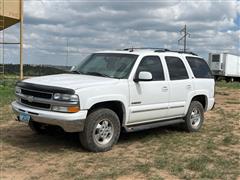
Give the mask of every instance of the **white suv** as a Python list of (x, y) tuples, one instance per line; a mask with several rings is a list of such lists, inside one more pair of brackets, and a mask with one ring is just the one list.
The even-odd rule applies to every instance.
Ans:
[(74, 67), (70, 73), (38, 77), (27, 79), (17, 83), (16, 90), (16, 101), (12, 102), (12, 107), (19, 121), (27, 122), (33, 131), (40, 133), (44, 132), (51, 125), (59, 126), (67, 132), (79, 132), (80, 141), (85, 148), (91, 151), (97, 152), (110, 150), (117, 141), (121, 130), (129, 132), (178, 123), (185, 125), (187, 131), (192, 132), (198, 131), (202, 126), (204, 118), (204, 112), (213, 108), (214, 102), (214, 89), (215, 83), (208, 66), (204, 59), (193, 53), (176, 52), (165, 49), (136, 49), (133, 48), (120, 51), (105, 51), (92, 54), (86, 58), (78, 65)]

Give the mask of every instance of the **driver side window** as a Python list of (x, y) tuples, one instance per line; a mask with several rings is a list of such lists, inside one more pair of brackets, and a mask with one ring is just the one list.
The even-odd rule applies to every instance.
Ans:
[(162, 64), (160, 58), (157, 56), (145, 56), (141, 61), (137, 70), (137, 74), (139, 74), (139, 72), (144, 71), (150, 72), (152, 75), (152, 81), (160, 81), (165, 80), (164, 75)]

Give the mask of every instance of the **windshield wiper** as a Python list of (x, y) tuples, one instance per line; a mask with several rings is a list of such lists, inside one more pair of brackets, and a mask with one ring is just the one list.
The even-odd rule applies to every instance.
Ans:
[(97, 72), (87, 72), (84, 74), (88, 75), (92, 75), (104, 77), (111, 77), (109, 76), (108, 75)]
[(75, 70), (74, 71), (70, 71), (71, 73), (76, 74), (81, 74), (79, 71)]

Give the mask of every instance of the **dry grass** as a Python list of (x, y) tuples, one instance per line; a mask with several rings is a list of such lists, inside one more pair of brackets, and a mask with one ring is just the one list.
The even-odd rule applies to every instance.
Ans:
[[(26, 125), (15, 121), (9, 105), (3, 101), (1, 111), (2, 115), (0, 128), (1, 132), (1, 174), (0, 179), (96, 179), (119, 179), (123, 180), (130, 179), (235, 179), (239, 178), (239, 161), (240, 149), (239, 142), (240, 130), (239, 132), (240, 107), (240, 103), (225, 103), (239, 101), (234, 99), (240, 98), (239, 89), (231, 89), (221, 88), (217, 88), (216, 100), (217, 104), (214, 110), (207, 113), (203, 128), (199, 133), (186, 133), (180, 127), (176, 126), (160, 128), (128, 134), (122, 134), (118, 144), (114, 146), (113, 150), (105, 153), (90, 153), (83, 150), (78, 140), (77, 134), (70, 134), (57, 131), (47, 135), (34, 135)], [(12, 98), (12, 94), (7, 99)]]

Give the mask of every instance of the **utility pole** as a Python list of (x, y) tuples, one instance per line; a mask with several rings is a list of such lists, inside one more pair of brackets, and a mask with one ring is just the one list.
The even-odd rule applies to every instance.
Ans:
[(184, 40), (184, 46), (183, 51), (186, 52), (187, 48), (187, 37), (190, 37), (190, 33), (187, 32), (187, 26), (185, 25), (183, 29), (180, 30), (180, 34), (184, 34), (183, 35), (178, 41), (178, 43), (179, 45), (181, 41)]
[(20, 0), (20, 78), (22, 81), (23, 77), (23, 17), (24, 19), (23, 12), (23, 8), (24, 4), (23, 1), (25, 0)]
[(67, 49), (66, 58), (66, 62), (65, 66), (69, 65), (68, 64), (69, 54), (69, 40), (67, 38)]

